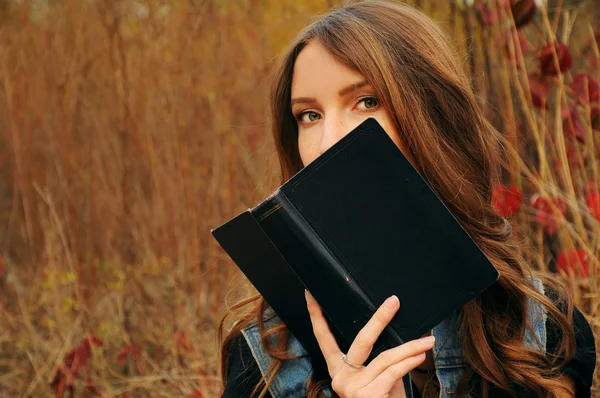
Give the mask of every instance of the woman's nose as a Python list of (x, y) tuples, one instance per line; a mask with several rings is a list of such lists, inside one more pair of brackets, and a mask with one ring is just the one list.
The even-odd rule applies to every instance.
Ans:
[(329, 119), (331, 120), (326, 120), (323, 126), (324, 130), (323, 131), (320, 150), (320, 154), (324, 153), (328, 149), (336, 143), (347, 134), (349, 133), (346, 124), (342, 119), (333, 120)]

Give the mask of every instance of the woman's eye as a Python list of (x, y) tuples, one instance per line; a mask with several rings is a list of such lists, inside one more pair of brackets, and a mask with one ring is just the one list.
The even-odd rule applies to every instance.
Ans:
[(373, 97), (364, 97), (366, 98), (362, 98), (359, 102), (359, 107), (362, 103), (364, 110), (368, 110), (376, 108), (379, 104), (377, 98)]
[(313, 111), (307, 111), (302, 113), (297, 116), (297, 120), (303, 123), (308, 123), (313, 122), (319, 119), (320, 119), (320, 115), (317, 113)]

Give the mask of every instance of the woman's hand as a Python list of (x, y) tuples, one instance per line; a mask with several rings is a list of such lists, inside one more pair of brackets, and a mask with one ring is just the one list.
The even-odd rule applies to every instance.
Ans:
[[(305, 290), (308, 308), (314, 332), (320, 348), (324, 355), (332, 381), (332, 389), (342, 398), (380, 397), (395, 398), (402, 398), (406, 396), (401, 378), (424, 361), (426, 357), (426, 351), (432, 349), (434, 342), (433, 335), (406, 343), (394, 348), (382, 352), (365, 367), (356, 368), (342, 360), (342, 353), (323, 315), (321, 308), (309, 292)], [(378, 309), (370, 320), (359, 332), (348, 351), (346, 358), (352, 364), (361, 365), (367, 360), (378, 337), (396, 313), (400, 304), (397, 296), (392, 296)]]

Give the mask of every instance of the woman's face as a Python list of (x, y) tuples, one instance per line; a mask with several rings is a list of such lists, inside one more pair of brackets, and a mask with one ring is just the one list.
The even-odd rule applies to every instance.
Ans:
[(303, 165), (307, 165), (369, 117), (375, 118), (400, 149), (406, 154), (407, 153), (392, 122), (391, 116), (380, 104), (374, 90), (359, 73), (339, 63), (319, 41), (312, 41), (300, 52), (294, 66), (291, 91), (291, 109), (298, 122), (298, 146)]

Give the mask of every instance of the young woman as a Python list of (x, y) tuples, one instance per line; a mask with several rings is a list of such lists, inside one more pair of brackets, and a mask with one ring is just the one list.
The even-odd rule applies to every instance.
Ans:
[[(416, 396), (545, 396), (589, 396), (595, 364), (594, 340), (590, 326), (580, 312), (571, 304), (567, 294), (550, 280), (533, 277), (528, 264), (521, 258), (509, 224), (491, 208), (492, 183), (499, 174), (501, 136), (487, 123), (466, 78), (442, 31), (427, 17), (411, 7), (382, 1), (365, 1), (332, 11), (304, 29), (281, 59), (274, 76), (271, 103), (273, 130), (284, 182), (369, 117), (376, 118), (397, 145), (420, 172), (501, 273), (500, 280), (425, 337), (379, 354), (368, 366), (363, 366), (377, 337), (399, 308), (398, 298), (392, 296), (363, 328), (347, 353), (341, 352), (323, 317), (318, 303), (307, 292), (307, 304), (316, 336), (328, 366), (329, 378), (317, 381), (305, 351), (259, 295), (245, 299), (233, 308), (247, 308), (222, 343), (221, 369), (225, 379), (224, 397), (303, 397), (330, 396), (353, 397), (405, 397), (402, 377), (410, 371)], [(223, 321), (218, 332), (222, 341)]]

